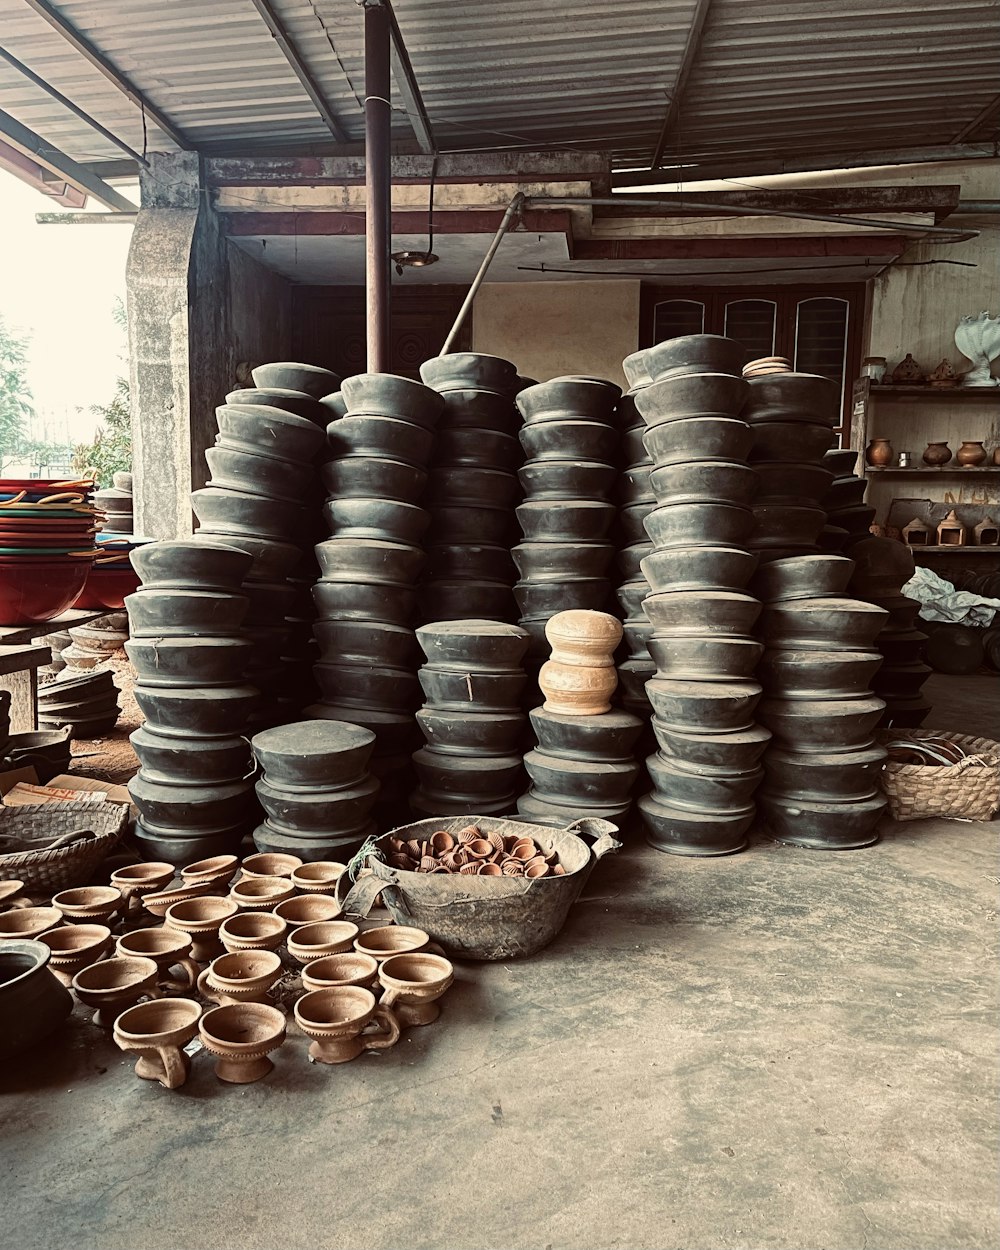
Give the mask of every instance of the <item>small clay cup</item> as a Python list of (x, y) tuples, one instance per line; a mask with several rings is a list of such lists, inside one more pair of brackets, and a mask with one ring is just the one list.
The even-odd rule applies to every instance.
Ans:
[(275, 877), (290, 878), (294, 870), (302, 866), (303, 861), (296, 856), (282, 853), (259, 853), (248, 856), (242, 863), (242, 880), (257, 877)]
[(303, 925), (290, 932), (287, 939), (288, 954), (299, 963), (305, 965), (328, 955), (338, 954), (350, 950), (358, 936), (359, 930), (357, 925), (345, 920), (336, 920)]
[(242, 911), (224, 920), (219, 930), (219, 939), (227, 953), (256, 950), (274, 951), (284, 942), (288, 926), (286, 921), (280, 916), (267, 912)]
[(304, 965), (302, 973), (302, 985), (308, 991), (344, 986), (360, 986), (371, 989), (377, 981), (379, 965), (374, 957), (353, 951), (347, 951), (323, 957)]
[(342, 912), (341, 903), (331, 895), (316, 893), (303, 895), (285, 900), (273, 908), (273, 913), (283, 918), (292, 932), (303, 926), (335, 920), (339, 918)]
[(228, 1083), (252, 1083), (268, 1075), (274, 1066), (268, 1055), (282, 1045), (286, 1031), (286, 1020), (281, 1011), (271, 1005), (252, 1003), (240, 1003), (216, 1007), (206, 1013), (199, 1022), (199, 1035), (205, 1049), (217, 1057), (215, 1072), (218, 1079)]
[(316, 894), (327, 895), (336, 890), (337, 884), (347, 869), (347, 865), (333, 861), (316, 861), (302, 865), (292, 871), (291, 877), (292, 883), (301, 894)]
[(113, 1035), (116, 1045), (125, 1052), (137, 1052), (139, 1056), (135, 1069), (135, 1075), (141, 1079), (158, 1081), (165, 1089), (176, 1089), (186, 1082), (190, 1069), (190, 1060), (183, 1049), (197, 1034), (201, 1008), (199, 1004), (187, 999), (168, 999), (143, 1003), (125, 1010), (115, 1021)]
[(245, 1002), (264, 1003), (269, 1002), (269, 992), (282, 975), (282, 961), (275, 952), (258, 950), (227, 953), (216, 958), (199, 976), (197, 986), (199, 993), (220, 1005)]
[(115, 871), (110, 878), (110, 884), (119, 890), (125, 901), (128, 912), (133, 913), (141, 910), (142, 895), (159, 892), (172, 880), (176, 870), (173, 865), (165, 862), (149, 862), (131, 865)]
[(373, 928), (356, 937), (354, 948), (357, 952), (371, 956), (380, 962), (394, 955), (416, 953), (424, 950), (430, 942), (429, 934), (418, 928), (409, 926), (386, 925)]
[[(134, 959), (141, 958), (153, 960), (157, 967), (157, 984), (161, 993), (172, 994), (187, 993), (195, 987), (199, 971), (198, 966), (191, 957), (192, 941), (187, 934), (165, 927), (137, 929), (118, 938), (116, 944), (117, 956)], [(175, 968), (182, 968), (183, 977), (173, 977), (170, 970)]]
[(199, 963), (209, 962), (222, 952), (217, 933), (221, 924), (227, 918), (236, 914), (237, 905), (232, 899), (207, 896), (190, 899), (176, 903), (169, 907), (165, 916), (166, 926), (187, 934), (192, 938), (192, 957)]
[(159, 969), (153, 960), (145, 958), (114, 957), (87, 966), (73, 976), (71, 984), (78, 999), (87, 1006), (96, 1008), (92, 1023), (104, 1028), (112, 1028), (117, 1016), (144, 996), (159, 997), (157, 982)]
[[(308, 1054), (313, 1061), (328, 1064), (350, 1062), (366, 1050), (385, 1050), (396, 1044), (400, 1035), (399, 1022), (387, 1006), (377, 1004), (374, 994), (361, 986), (340, 986), (310, 991), (302, 996), (294, 1005), (295, 1020), (302, 1032), (312, 1039)], [(378, 1032), (365, 1032), (373, 1021), (379, 1026)]]
[(0, 940), (13, 940), (20, 941), (36, 939), (41, 935), (64, 924), (63, 914), (58, 908), (50, 906), (35, 906), (11, 910), (0, 915)]
[(85, 886), (59, 892), (52, 897), (52, 906), (58, 909), (67, 923), (82, 923), (113, 924), (115, 916), (125, 908), (125, 900), (120, 890), (114, 886)]
[(443, 957), (425, 952), (392, 955), (382, 962), (379, 971), (379, 980), (384, 989), (380, 1005), (393, 1008), (402, 1027), (431, 1024), (440, 1014), (439, 1000), (454, 981), (454, 970), (450, 961)]

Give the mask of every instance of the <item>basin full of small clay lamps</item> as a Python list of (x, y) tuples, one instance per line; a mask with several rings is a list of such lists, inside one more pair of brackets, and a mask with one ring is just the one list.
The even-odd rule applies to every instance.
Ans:
[(504, 836), (494, 831), (484, 834), (475, 826), (468, 826), (452, 836), (444, 830), (433, 833), (429, 839), (404, 841), (390, 836), (388, 843), (391, 853), (388, 861), (392, 867), (406, 871), (491, 876), (525, 876), (531, 878), (566, 875), (555, 852), (546, 852), (531, 837)]

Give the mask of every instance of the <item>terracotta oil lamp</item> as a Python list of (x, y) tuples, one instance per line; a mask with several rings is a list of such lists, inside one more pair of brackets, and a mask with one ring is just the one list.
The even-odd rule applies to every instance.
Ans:
[(201, 994), (221, 1005), (246, 1002), (269, 1003), (268, 993), (282, 975), (282, 961), (276, 953), (268, 951), (245, 951), (219, 956), (198, 978), (198, 989)]
[(174, 877), (175, 869), (173, 865), (165, 862), (147, 862), (127, 866), (112, 873), (110, 880), (111, 885), (119, 890), (125, 900), (128, 913), (133, 914), (141, 909), (142, 896), (162, 891)]
[(302, 974), (302, 986), (308, 991), (346, 986), (360, 986), (370, 989), (374, 987), (378, 977), (379, 962), (371, 956), (353, 951), (347, 951), (318, 959), (304, 966)]
[(11, 910), (0, 915), (0, 940), (31, 940), (50, 930), (63, 925), (63, 915), (59, 908), (38, 906)]
[(222, 952), (218, 931), (223, 921), (237, 913), (237, 904), (230, 899), (206, 896), (186, 900), (176, 903), (167, 910), (165, 920), (166, 926), (186, 934), (192, 939), (192, 957), (199, 963), (209, 962)]
[[(116, 944), (117, 955), (124, 957), (152, 959), (158, 970), (157, 984), (162, 993), (179, 994), (188, 992), (195, 987), (199, 971), (198, 966), (191, 957), (192, 943), (190, 936), (177, 930), (165, 927), (137, 929), (118, 938)], [(173, 969), (182, 969), (182, 976), (170, 975)]]
[(426, 932), (415, 927), (407, 926), (387, 925), (370, 929), (358, 937), (354, 943), (354, 949), (360, 953), (370, 955), (380, 962), (394, 955), (421, 951), (429, 944), (430, 938)]
[(316, 861), (296, 867), (291, 874), (291, 880), (299, 893), (333, 893), (340, 879), (347, 870), (346, 865), (332, 861)]
[(242, 862), (242, 870), (243, 878), (262, 877), (279, 877), (290, 878), (293, 871), (302, 866), (304, 862), (296, 856), (288, 854), (270, 852), (250, 855)]
[(335, 920), (340, 917), (342, 910), (340, 902), (330, 895), (316, 893), (303, 895), (287, 899), (274, 908), (274, 914), (285, 920), (289, 928), (293, 931), (301, 926)]
[[(399, 1023), (388, 1008), (377, 1003), (374, 994), (361, 986), (342, 986), (308, 992), (294, 1004), (295, 1019), (301, 1031), (312, 1039), (308, 1054), (313, 1061), (327, 1064), (350, 1062), (366, 1050), (385, 1050), (394, 1045), (400, 1037)], [(364, 1032), (373, 1021), (381, 1027), (377, 1033)]]
[(104, 924), (113, 923), (113, 918), (124, 908), (125, 900), (121, 891), (114, 886), (87, 886), (61, 891), (52, 897), (52, 906), (58, 908), (67, 923), (91, 923)]
[(236, 855), (217, 855), (188, 865), (181, 869), (181, 880), (186, 885), (193, 885), (201, 883), (209, 883), (214, 889), (228, 885), (239, 869), (239, 861)]
[(438, 1000), (453, 983), (454, 971), (452, 964), (446, 958), (425, 952), (394, 955), (383, 961), (379, 970), (379, 979), (385, 991), (381, 1000), (383, 1006), (393, 1008), (402, 1026), (426, 1025), (437, 1019), (440, 1013)]
[(337, 920), (301, 926), (290, 933), (287, 940), (287, 949), (290, 956), (301, 964), (307, 964), (322, 957), (350, 950), (358, 935), (358, 926), (348, 921)]
[(114, 1022), (114, 1042), (125, 1052), (137, 1052), (139, 1057), (134, 1070), (140, 1079), (157, 1081), (167, 1089), (175, 1089), (184, 1084), (190, 1071), (190, 1060), (183, 1049), (197, 1034), (201, 1008), (199, 1004), (189, 999), (165, 999), (143, 1003), (125, 1010)]
[(167, 910), (176, 903), (204, 896), (211, 892), (212, 886), (210, 882), (199, 882), (188, 885), (183, 885), (172, 889), (154, 893), (148, 893), (141, 896), (142, 907), (152, 915), (161, 920), (165, 918)]
[(217, 1057), (215, 1072), (218, 1079), (224, 1082), (242, 1084), (255, 1082), (268, 1075), (274, 1066), (268, 1056), (284, 1042), (287, 1021), (281, 1011), (271, 1005), (252, 1003), (240, 1003), (216, 1007), (206, 1013), (199, 1022), (199, 1035), (204, 1048)]
[(243, 951), (275, 951), (285, 940), (288, 924), (282, 917), (268, 912), (242, 911), (224, 920), (219, 930), (219, 939), (228, 954)]
[(115, 957), (100, 961), (82, 969), (72, 979), (72, 988), (81, 1002), (96, 1009), (92, 1023), (104, 1028), (112, 1028), (117, 1017), (126, 1009), (136, 1004), (141, 997), (148, 996), (155, 999), (160, 995), (157, 985), (158, 967), (152, 959)]
[(110, 948), (112, 939), (111, 931), (107, 926), (98, 924), (69, 924), (54, 928), (40, 935), (38, 939), (48, 945), (52, 953), (49, 965), (52, 971), (65, 986), (70, 986), (75, 975), (84, 968), (100, 960)]
[(278, 904), (294, 896), (295, 888), (288, 877), (262, 876), (244, 878), (234, 884), (229, 893), (229, 898), (240, 910), (253, 910), (270, 911)]

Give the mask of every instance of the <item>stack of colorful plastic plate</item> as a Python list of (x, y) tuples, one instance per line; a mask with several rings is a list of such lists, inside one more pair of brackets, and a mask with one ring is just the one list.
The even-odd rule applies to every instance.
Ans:
[(130, 562), (130, 555), (133, 550), (155, 540), (141, 536), (101, 533), (96, 536), (97, 553), (85, 586), (73, 606), (83, 609), (107, 608), (111, 610), (121, 610), (124, 605), (124, 598), (139, 589), (140, 581)]

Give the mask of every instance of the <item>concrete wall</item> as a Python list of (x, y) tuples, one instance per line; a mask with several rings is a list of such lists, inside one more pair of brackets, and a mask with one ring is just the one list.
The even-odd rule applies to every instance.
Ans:
[(249, 370), (261, 363), (291, 358), (292, 284), (280, 275), (262, 265), (245, 251), (231, 243), (227, 243), (226, 251), (229, 315), (229, 344), (233, 383), (251, 385)]
[(606, 280), (595, 281), (509, 284), (483, 284), (473, 308), (473, 350), (498, 355), (513, 361), (522, 374), (540, 381), (566, 374), (593, 375), (626, 384), (621, 369), (621, 359), (638, 349), (639, 321), (639, 280)]

